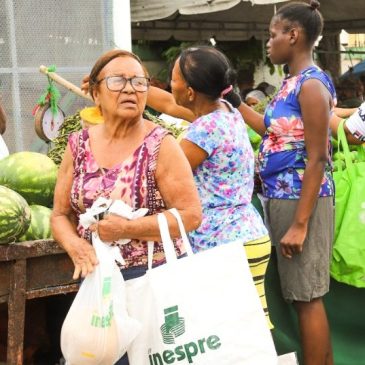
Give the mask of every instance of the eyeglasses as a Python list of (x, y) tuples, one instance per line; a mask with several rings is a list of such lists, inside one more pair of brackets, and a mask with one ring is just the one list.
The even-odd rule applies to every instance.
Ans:
[(97, 81), (97, 84), (100, 83), (105, 80), (107, 88), (111, 91), (116, 92), (118, 92), (124, 89), (128, 81), (129, 81), (133, 89), (137, 92), (146, 92), (149, 86), (150, 80), (149, 78), (137, 76), (136, 77), (126, 78), (123, 76), (109, 76)]

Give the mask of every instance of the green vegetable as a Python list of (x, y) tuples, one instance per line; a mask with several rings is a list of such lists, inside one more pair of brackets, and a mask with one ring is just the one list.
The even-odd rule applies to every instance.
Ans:
[(79, 111), (76, 114), (66, 117), (63, 123), (59, 129), (59, 133), (58, 137), (53, 140), (53, 147), (49, 151), (47, 155), (51, 158), (56, 165), (60, 165), (61, 161), (62, 161), (63, 155), (67, 146), (69, 135), (74, 132), (76, 132), (82, 129), (81, 119)]
[(31, 220), (30, 225), (24, 235), (19, 238), (19, 242), (26, 241), (44, 239), (48, 239), (52, 238), (50, 222), (50, 218), (52, 210), (46, 207), (38, 205), (30, 205), (31, 215)]
[(4, 244), (16, 242), (20, 236), (22, 236), (29, 226), (31, 221), (31, 211), (25, 199), (16, 192), (4, 186), (0, 186), (0, 244)]
[(53, 202), (53, 197), (56, 181), (58, 169), (54, 162), (50, 158), (45, 155), (40, 153), (24, 151), (12, 154), (0, 161), (0, 184), (9, 188), (20, 194), (30, 204), (38, 204), (46, 206), (51, 206)]
[(151, 113), (149, 111), (145, 110), (144, 113), (144, 117), (149, 120), (161, 126), (170, 132), (176, 138), (178, 138), (186, 129), (186, 127), (178, 127), (168, 123), (162, 120), (155, 116)]

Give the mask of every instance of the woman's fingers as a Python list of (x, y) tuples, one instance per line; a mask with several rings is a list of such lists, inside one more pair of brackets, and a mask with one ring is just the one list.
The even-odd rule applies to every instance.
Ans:
[(290, 248), (286, 246), (281, 245), (283, 246), (281, 246), (281, 251), (283, 256), (290, 259), (291, 257), (292, 259), (292, 253)]
[[(88, 271), (88, 264), (89, 263), (85, 262), (81, 265), (81, 277), (84, 278), (86, 277), (89, 272)], [(92, 269), (93, 271), (93, 268)]]
[(85, 243), (85, 244), (78, 246), (76, 251), (72, 257), (75, 267), (73, 277), (73, 279), (77, 280), (80, 276), (85, 278), (89, 273), (93, 272), (95, 267), (99, 263), (94, 249), (89, 243)]
[(81, 276), (83, 278), (87, 277), (86, 276), (94, 271), (95, 267), (97, 264), (97, 262), (89, 260), (88, 260), (76, 265), (75, 266), (73, 277), (74, 280), (78, 279)]
[(90, 78), (89, 75), (85, 75), (82, 80), (81, 87), (81, 88), (85, 94), (87, 94), (89, 90), (89, 82)]
[(75, 265), (75, 267), (73, 275), (73, 280), (77, 280), (80, 276), (81, 270), (79, 265)]

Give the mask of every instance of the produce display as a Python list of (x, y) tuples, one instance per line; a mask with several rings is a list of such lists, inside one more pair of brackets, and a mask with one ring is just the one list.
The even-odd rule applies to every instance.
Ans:
[(53, 147), (49, 151), (47, 155), (56, 165), (60, 165), (65, 150), (68, 142), (69, 135), (74, 132), (81, 130), (82, 128), (80, 113), (78, 112), (73, 115), (66, 117), (62, 125), (59, 129), (59, 134), (52, 142)]
[(30, 205), (31, 217), (31, 221), (29, 227), (25, 233), (18, 240), (19, 242), (35, 240), (44, 239), (50, 239), (52, 238), (50, 222), (50, 219), (52, 211), (51, 209), (43, 206), (37, 205)]
[(9, 188), (17, 192), (30, 204), (36, 204), (51, 207), (53, 202), (53, 198), (58, 169), (54, 162), (50, 158), (43, 154), (34, 152), (25, 151), (12, 154), (0, 161), (0, 184)]
[(179, 139), (179, 137), (186, 129), (186, 127), (180, 127), (169, 123), (164, 121), (156, 116), (155, 116), (147, 110), (145, 110), (144, 113), (144, 117), (158, 125), (159, 125), (168, 130), (175, 138)]
[(31, 211), (29, 205), (23, 197), (16, 192), (4, 186), (0, 186), (0, 244), (3, 244), (15, 242), (26, 232), (30, 225), (31, 219)]

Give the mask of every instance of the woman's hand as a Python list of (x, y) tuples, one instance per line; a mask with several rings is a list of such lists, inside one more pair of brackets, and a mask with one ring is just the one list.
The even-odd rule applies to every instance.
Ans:
[(303, 246), (307, 233), (307, 225), (298, 225), (294, 223), (283, 237), (280, 242), (281, 250), (282, 255), (290, 260), (294, 254), (299, 254), (303, 251)]
[(86, 94), (88, 94), (89, 90), (89, 83), (90, 77), (89, 75), (85, 75), (82, 80), (81, 85), (81, 90)]
[(73, 279), (77, 279), (81, 276), (83, 278), (94, 271), (95, 266), (99, 263), (94, 249), (92, 245), (88, 241), (80, 239), (68, 248), (68, 253), (73, 262), (75, 267), (73, 277)]
[(111, 242), (116, 241), (122, 238), (130, 238), (128, 237), (123, 237), (124, 228), (129, 221), (126, 219), (119, 216), (112, 214), (104, 216), (104, 218), (97, 223), (90, 226), (90, 231), (97, 232), (101, 240), (105, 242)]

